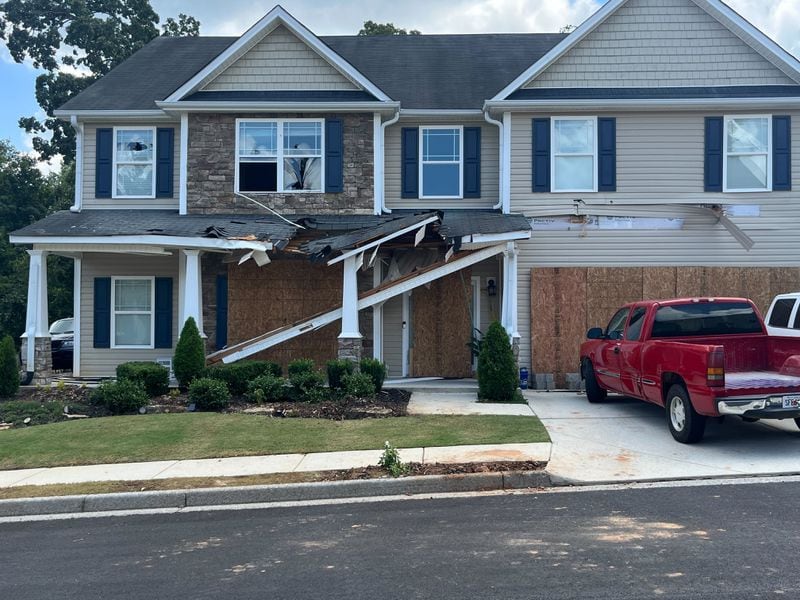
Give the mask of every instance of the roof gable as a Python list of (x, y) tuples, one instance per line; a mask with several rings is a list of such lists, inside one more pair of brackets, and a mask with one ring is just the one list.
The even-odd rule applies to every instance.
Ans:
[(525, 71), (498, 94), (493, 100), (505, 99), (519, 89), (545, 88), (664, 87), (698, 86), (793, 85), (800, 82), (800, 63), (770, 39), (719, 0), (610, 0), (561, 43)]
[[(390, 101), (389, 97), (347, 61), (337, 54), (281, 7), (277, 6), (207, 65), (167, 98), (166, 102), (176, 102), (197, 91), (300, 89), (336, 89), (365, 90), (382, 101)], [(298, 59), (304, 64), (295, 66), (293, 74), (292, 61)], [(303, 75), (311, 75), (311, 88)], [(250, 69), (255, 68), (262, 73), (251, 74)]]

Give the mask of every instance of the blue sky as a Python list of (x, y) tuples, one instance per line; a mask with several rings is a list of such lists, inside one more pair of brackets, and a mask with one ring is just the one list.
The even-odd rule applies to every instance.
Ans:
[[(314, 32), (321, 35), (350, 34), (356, 33), (364, 21), (392, 22), (401, 27), (420, 30), (424, 33), (528, 32), (555, 31), (567, 24), (577, 25), (599, 7), (603, 0), (408, 0), (402, 2), (381, 0), (282, 0), (281, 4)], [(164, 18), (183, 12), (190, 13), (201, 21), (201, 35), (239, 35), (274, 6), (276, 0), (195, 0), (191, 2), (171, 0), (151, 0), (153, 7)], [(18, 117), (36, 114), (40, 110), (35, 100), (35, 80), (37, 73), (31, 66), (13, 63), (5, 47), (0, 45), (0, 138), (8, 139), (22, 151), (31, 151), (29, 138), (17, 125)], [(796, 55), (800, 54), (800, 38), (796, 25), (800, 20), (800, 0), (728, 0), (729, 5)]]

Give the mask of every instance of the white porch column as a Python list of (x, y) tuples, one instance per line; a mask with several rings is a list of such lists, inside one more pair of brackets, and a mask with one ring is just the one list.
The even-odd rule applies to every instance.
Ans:
[(339, 358), (345, 358), (357, 362), (361, 359), (362, 337), (359, 329), (358, 306), (357, 272), (363, 260), (363, 255), (349, 256), (344, 260), (343, 269), (342, 325), (342, 329), (338, 339), (339, 346), (338, 353)]
[(37, 373), (33, 383), (48, 383), (51, 376), (51, 368), (50, 341), (48, 317), (47, 258), (47, 252), (39, 249), (28, 250), (29, 257), (29, 274), (25, 332), (23, 336), (26, 345), (25, 352), (25, 371)]
[(82, 255), (76, 255), (73, 260), (73, 358), (73, 377), (80, 377), (81, 352), (81, 291), (82, 269)]
[[(373, 306), (373, 358), (382, 361), (383, 351), (383, 303)], [(376, 258), (373, 269), (373, 287), (378, 287), (382, 281), (382, 263), (380, 258)]]
[(503, 295), (502, 302), (503, 306), (502, 319), (502, 324), (511, 338), (513, 347), (518, 348), (520, 336), (518, 330), (518, 277), (517, 273), (518, 267), (518, 249), (515, 242), (509, 242), (504, 253), (503, 268)]
[(185, 265), (182, 282), (180, 280), (180, 285), (183, 303), (180, 327), (181, 330), (185, 322), (190, 317), (194, 318), (199, 330), (202, 326), (201, 315), (200, 280), (200, 251), (195, 249), (183, 249), (182, 252), (185, 257)]

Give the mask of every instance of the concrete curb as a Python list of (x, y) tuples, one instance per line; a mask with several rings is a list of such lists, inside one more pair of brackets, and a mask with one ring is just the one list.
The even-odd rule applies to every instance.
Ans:
[(0, 500), (0, 517), (12, 517), (155, 509), (177, 509), (193, 507), (252, 504), (386, 496), (510, 490), (551, 487), (550, 475), (545, 471), (512, 471), (448, 475), (421, 476), (393, 479), (379, 479), (249, 486), (230, 488), (206, 488), (186, 490), (96, 494), (39, 498)]

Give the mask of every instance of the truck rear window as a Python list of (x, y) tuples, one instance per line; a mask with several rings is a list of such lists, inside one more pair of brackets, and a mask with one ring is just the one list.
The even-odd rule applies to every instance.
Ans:
[(673, 306), (662, 306), (657, 310), (652, 330), (652, 338), (658, 338), (763, 333), (762, 327), (759, 319), (752, 307), (749, 303), (733, 302), (702, 302), (690, 304)]

